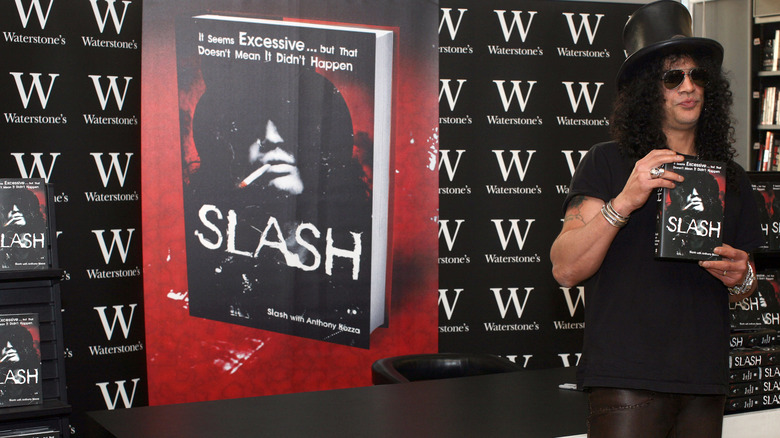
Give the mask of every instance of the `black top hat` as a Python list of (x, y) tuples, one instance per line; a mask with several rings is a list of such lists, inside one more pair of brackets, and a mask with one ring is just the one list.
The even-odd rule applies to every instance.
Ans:
[(693, 37), (692, 26), (692, 20), (687, 8), (677, 1), (667, 0), (660, 0), (641, 7), (633, 13), (624, 27), (623, 36), (624, 45), (629, 55), (620, 68), (617, 78), (619, 88), (623, 86), (626, 82), (646, 60), (656, 56), (664, 56), (675, 53), (701, 54), (710, 57), (720, 66), (722, 62), (724, 50), (721, 44), (714, 40), (706, 38)]

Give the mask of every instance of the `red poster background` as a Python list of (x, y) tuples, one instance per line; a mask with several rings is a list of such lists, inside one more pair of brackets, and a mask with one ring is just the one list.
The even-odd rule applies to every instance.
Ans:
[(437, 350), (437, 288), (438, 174), (436, 163), (438, 144), (438, 66), (436, 49), (438, 9), (434, 3), (423, 1), (343, 1), (219, 2), (218, 10), (380, 26), (395, 30), (393, 133), (393, 178), (392, 255), (393, 261), (388, 328), (379, 328), (371, 335), (371, 349), (365, 350), (192, 317), (187, 309), (187, 286), (182, 199), (182, 179), (174, 25), (176, 15), (191, 15), (217, 6), (204, 2), (175, 2), (170, 0), (145, 3), (142, 72), (142, 164), (144, 243), (144, 291), (150, 405), (187, 402), (370, 385), (370, 364), (378, 358), (410, 353), (432, 352)]

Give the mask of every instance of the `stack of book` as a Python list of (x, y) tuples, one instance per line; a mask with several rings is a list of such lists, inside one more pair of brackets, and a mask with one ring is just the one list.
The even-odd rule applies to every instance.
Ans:
[(729, 413), (757, 410), (780, 407), (780, 336), (778, 332), (780, 328), (780, 282), (780, 271), (763, 271), (757, 274), (758, 288), (750, 297), (731, 305), (731, 325), (732, 329), (729, 359), (729, 386), (725, 411)]
[(780, 157), (778, 147), (778, 139), (775, 138), (774, 131), (767, 131), (764, 136), (763, 141), (755, 145), (753, 149), (757, 149), (757, 161), (755, 167), (755, 171), (776, 171), (780, 170)]

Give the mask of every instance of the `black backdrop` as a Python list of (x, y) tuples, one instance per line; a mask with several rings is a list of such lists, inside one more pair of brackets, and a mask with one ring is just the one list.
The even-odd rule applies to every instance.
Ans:
[(64, 340), (69, 401), (74, 407), (72, 432), (79, 433), (81, 416), (85, 411), (148, 405), (142, 285), (140, 117), (141, 1), (80, 0), (76, 1), (24, 0), (0, 2), (0, 24), (3, 34), (0, 44), (0, 106), (3, 117), (0, 127), (3, 157), (0, 161), (0, 177), (42, 177), (53, 186), (60, 267), (66, 270), (62, 290)]
[(446, 0), (440, 1), (440, 106), (439, 351), (484, 352), (506, 356), (530, 369), (576, 365), (581, 349), (585, 296), (583, 287), (561, 288), (552, 277), (548, 251), (561, 226), (562, 204), (575, 166), (591, 145), (608, 138), (609, 116), (615, 93), (615, 74), (626, 56), (621, 37), (623, 25), (638, 5), (607, 3), (556, 1), (467, 1)]

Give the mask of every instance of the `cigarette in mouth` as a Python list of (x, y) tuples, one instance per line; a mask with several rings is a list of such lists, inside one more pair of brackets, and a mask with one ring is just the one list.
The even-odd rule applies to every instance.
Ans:
[(242, 181), (238, 184), (238, 188), (243, 188), (247, 186), (253, 182), (267, 171), (271, 166), (271, 164), (265, 164), (254, 171), (250, 174)]

